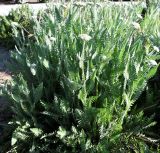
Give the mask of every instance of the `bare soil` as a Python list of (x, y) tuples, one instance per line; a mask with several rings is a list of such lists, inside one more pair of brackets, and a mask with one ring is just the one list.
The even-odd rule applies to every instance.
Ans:
[[(0, 96), (0, 137), (0, 141), (2, 141), (1, 139), (2, 139), (6, 132), (4, 132), (4, 128), (6, 127), (8, 122), (10, 119), (12, 115), (11, 114), (10, 107), (8, 102), (4, 97)], [(8, 50), (2, 47), (0, 47), (0, 89), (7, 80), (11, 80), (11, 74), (10, 76), (8, 69), (7, 71), (6, 64), (9, 59), (10, 59), (10, 55)], [(0, 152), (1, 153), (1, 150)]]
[(11, 79), (11, 75), (5, 72), (0, 72), (0, 84), (4, 84), (6, 81)]

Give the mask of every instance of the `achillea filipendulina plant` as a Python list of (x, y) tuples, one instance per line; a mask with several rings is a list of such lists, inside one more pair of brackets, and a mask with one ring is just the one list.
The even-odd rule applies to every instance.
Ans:
[[(136, 21), (137, 12), (137, 8), (113, 6), (114, 7), (91, 5), (89, 4), (83, 7), (71, 3), (67, 8), (60, 5), (54, 6), (46, 13), (40, 16), (41, 20), (34, 19), (33, 30), (32, 36), (34, 40), (18, 37), (19, 35), (15, 28), (15, 36), (17, 39), (17, 44), (16, 51), (12, 52), (12, 57), (11, 66), (14, 77), (10, 85), (6, 87), (4, 93), (10, 99), (14, 113), (12, 124), (15, 128), (12, 138), (12, 151), (24, 153), (29, 152), (39, 153), (43, 152), (58, 153), (63, 152), (70, 153), (89, 152), (87, 153), (129, 152), (143, 150), (149, 150), (145, 140), (156, 143), (152, 138), (148, 138), (145, 134), (146, 129), (155, 124), (152, 120), (144, 117), (143, 112), (132, 110), (132, 106), (135, 102), (145, 87), (148, 79), (154, 75), (159, 64), (152, 64), (158, 52), (152, 51), (153, 45), (143, 31), (144, 26), (141, 24), (141, 31), (134, 28), (132, 23)], [(130, 16), (126, 17), (127, 13)]]

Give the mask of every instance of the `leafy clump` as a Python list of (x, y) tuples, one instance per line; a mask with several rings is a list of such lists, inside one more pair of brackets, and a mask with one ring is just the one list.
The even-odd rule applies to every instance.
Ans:
[(126, 153), (130, 152), (149, 151), (148, 143), (157, 144), (157, 141), (147, 136), (147, 129), (155, 124), (152, 119), (143, 116), (143, 112), (132, 109), (132, 107), (144, 89), (148, 81), (156, 72), (158, 65), (155, 60), (158, 53), (152, 49), (154, 44), (152, 43), (143, 29), (148, 25), (138, 25), (138, 30), (134, 24), (139, 18), (136, 16), (137, 10), (142, 11), (138, 6), (134, 9), (129, 6), (124, 7), (116, 6), (102, 6), (90, 3), (76, 3), (68, 6), (60, 5), (51, 8), (45, 13), (40, 16), (41, 20), (33, 19), (33, 28), (32, 39), (18, 37), (19, 35), (18, 25), (14, 26), (15, 36), (17, 44), (16, 51), (12, 52), (11, 70), (14, 75), (13, 80), (10, 84), (5, 87), (3, 93), (8, 97), (11, 102), (14, 115), (12, 123), (14, 129), (11, 142), (13, 152), (40, 152), (73, 153), (86, 152), (90, 153), (119, 152)]
[(32, 20), (30, 18), (33, 14), (29, 7), (24, 5), (24, 6), (21, 7), (15, 10), (13, 10), (8, 14), (10, 15), (4, 16), (0, 16), (0, 44), (3, 45), (8, 48), (14, 48), (15, 44), (14, 36), (13, 27), (15, 23), (18, 23), (20, 27), (19, 29), (21, 32), (21, 29), (25, 30), (25, 35), (27, 35), (31, 34), (32, 30)]

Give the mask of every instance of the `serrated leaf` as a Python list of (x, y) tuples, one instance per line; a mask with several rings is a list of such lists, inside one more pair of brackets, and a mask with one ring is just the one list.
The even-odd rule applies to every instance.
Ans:
[(17, 138), (13, 137), (12, 136), (11, 142), (11, 146), (14, 146), (16, 144), (17, 140)]
[(20, 27), (20, 23), (19, 25), (18, 22), (11, 22), (11, 25), (14, 27)]
[(49, 61), (45, 59), (44, 58), (43, 63), (44, 67), (47, 69), (49, 69)]
[(157, 71), (158, 66), (153, 67), (155, 68), (151, 68), (147, 75), (147, 79), (149, 79), (154, 76)]
[(41, 135), (42, 135), (43, 131), (41, 129), (37, 128), (30, 128), (30, 131), (37, 137)]
[(30, 69), (30, 70), (33, 76), (34, 75), (35, 77), (36, 73), (36, 65), (35, 64), (31, 64)]
[(60, 127), (57, 133), (58, 137), (62, 138), (61, 139), (65, 137), (67, 133), (66, 130), (61, 127)]

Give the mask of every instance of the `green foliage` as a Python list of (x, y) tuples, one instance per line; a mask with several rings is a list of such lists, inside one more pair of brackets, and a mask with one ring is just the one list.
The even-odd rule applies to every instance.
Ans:
[[(124, 153), (133, 152), (152, 152), (147, 145), (148, 143), (157, 144), (157, 140), (147, 136), (147, 130), (155, 124), (151, 118), (144, 117), (142, 110), (134, 110), (132, 107), (144, 89), (149, 79), (156, 73), (158, 66), (156, 61), (158, 53), (153, 50), (154, 43), (149, 38), (147, 34), (144, 30), (149, 25), (144, 23), (140, 25), (134, 22), (138, 21), (137, 11), (142, 11), (138, 6), (134, 9), (129, 6), (102, 6), (90, 3), (77, 3), (66, 6), (62, 5), (54, 6), (38, 17), (42, 20), (37, 19), (33, 19), (33, 31), (32, 40), (27, 37), (19, 37), (19, 25), (15, 25), (14, 28), (17, 45), (16, 50), (12, 52), (11, 70), (14, 75), (13, 80), (10, 85), (6, 85), (3, 92), (10, 100), (14, 114), (12, 124), (15, 129), (12, 136), (12, 152), (25, 153), (25, 152), (36, 153), (46, 152), (67, 153), (111, 153), (120, 152)], [(152, 25), (154, 30), (156, 25)]]
[(0, 16), (0, 43), (6, 47), (9, 48), (14, 48), (15, 46), (14, 34), (13, 30), (13, 26), (17, 23), (20, 25), (19, 30), (23, 29), (25, 33), (25, 35), (28, 35), (32, 33), (32, 20), (30, 20), (30, 18), (33, 14), (27, 5), (25, 5), (15, 10), (13, 10), (8, 14), (10, 15), (4, 16)]

